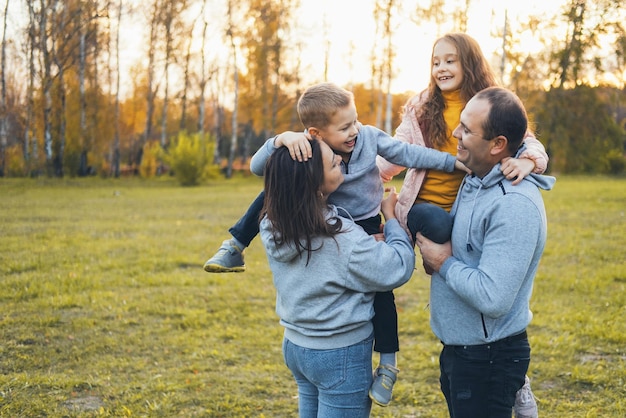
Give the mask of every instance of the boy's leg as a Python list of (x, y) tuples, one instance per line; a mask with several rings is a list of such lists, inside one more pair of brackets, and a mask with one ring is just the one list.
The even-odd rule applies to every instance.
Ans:
[[(394, 295), (392, 291), (376, 293), (374, 301), (374, 315), (373, 321), (375, 339), (374, 350), (380, 354), (380, 364), (375, 372), (374, 381), (369, 392), (370, 398), (376, 403), (382, 406), (387, 406), (391, 402), (393, 386), (399, 371), (396, 367), (396, 354), (399, 350), (398, 327), (398, 319)], [(370, 235), (380, 233), (381, 217), (379, 216), (356, 222)]]
[(264, 191), (262, 191), (251, 204), (245, 214), (229, 230), (233, 238), (224, 241), (214, 256), (207, 260), (204, 266), (204, 270), (208, 272), (218, 273), (227, 272), (243, 272), (245, 268), (243, 256), (243, 251), (251, 242), (259, 232), (259, 217), (263, 206), (264, 198)]
[(239, 219), (236, 224), (231, 227), (229, 231), (234, 238), (245, 248), (249, 246), (251, 242), (259, 233), (259, 218), (264, 202), (265, 191), (261, 191), (249, 207), (244, 216)]
[(392, 396), (393, 386), (397, 378), (398, 371), (396, 361), (396, 354), (399, 350), (398, 325), (398, 320), (394, 292), (377, 292), (374, 301), (374, 316), (372, 320), (374, 328), (375, 341), (374, 350), (380, 353), (380, 362), (378, 367), (375, 372), (374, 381), (369, 393), (371, 399), (379, 405), (386, 406), (390, 403)]

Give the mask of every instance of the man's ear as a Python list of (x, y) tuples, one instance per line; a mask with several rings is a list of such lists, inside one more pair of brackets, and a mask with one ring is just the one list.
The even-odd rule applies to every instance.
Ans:
[(491, 155), (497, 155), (503, 153), (508, 153), (507, 146), (508, 148), (508, 140), (505, 136), (501, 135), (499, 136), (498, 136), (492, 140), (492, 146), (490, 151)]

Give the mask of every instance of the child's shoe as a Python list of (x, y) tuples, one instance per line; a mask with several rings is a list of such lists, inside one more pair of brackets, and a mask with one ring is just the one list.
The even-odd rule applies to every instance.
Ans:
[(369, 392), (369, 396), (373, 402), (381, 406), (387, 406), (391, 402), (393, 387), (397, 379), (397, 375), (400, 370), (390, 365), (382, 364), (374, 371), (374, 381)]
[(530, 381), (526, 375), (524, 384), (516, 394), (516, 397), (514, 407), (514, 418), (538, 418), (538, 409), (536, 401), (533, 393), (530, 387)]
[(207, 260), (203, 267), (206, 272), (218, 273), (229, 272), (241, 272), (245, 271), (245, 267), (242, 250), (234, 244), (232, 240), (230, 239), (224, 241), (214, 256)]

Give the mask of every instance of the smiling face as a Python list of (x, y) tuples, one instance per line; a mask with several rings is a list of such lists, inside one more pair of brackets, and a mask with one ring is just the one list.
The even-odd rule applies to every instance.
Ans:
[(320, 188), (320, 192), (325, 196), (327, 196), (336, 190), (344, 181), (344, 177), (341, 168), (341, 156), (334, 153), (330, 147), (323, 142), (320, 142), (320, 146), (323, 164), (324, 175), (323, 176), (323, 182)]
[(348, 161), (351, 153), (354, 149), (358, 132), (357, 123), (357, 112), (354, 103), (337, 110), (326, 127), (322, 128), (309, 127), (309, 132), (315, 137), (317, 137), (329, 146), (334, 152), (342, 157), (344, 161)]
[(453, 44), (446, 40), (442, 39), (436, 43), (433, 50), (431, 74), (437, 86), (444, 92), (451, 92), (460, 89), (463, 79), (463, 73), (457, 49)]
[(498, 138), (484, 138), (484, 133), (483, 126), (484, 120), (488, 117), (491, 106), (487, 100), (474, 97), (467, 104), (461, 114), (460, 119), (460, 123), (453, 132), (453, 136), (458, 139), (457, 154), (457, 159), (464, 164), (479, 177), (484, 177), (498, 160), (499, 157), (495, 156), (492, 150)]

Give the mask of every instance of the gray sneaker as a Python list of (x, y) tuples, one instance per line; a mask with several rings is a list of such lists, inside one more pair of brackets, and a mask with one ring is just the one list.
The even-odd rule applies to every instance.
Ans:
[(538, 418), (538, 409), (536, 401), (531, 389), (530, 384), (530, 380), (526, 375), (524, 385), (519, 390), (516, 394), (515, 404), (513, 409), (515, 418)]
[(207, 272), (215, 273), (234, 272), (241, 272), (245, 271), (245, 265), (242, 250), (234, 244), (232, 240), (230, 239), (224, 241), (214, 256), (205, 262), (204, 269)]
[(382, 364), (374, 371), (374, 380), (369, 392), (369, 396), (373, 402), (381, 406), (387, 406), (391, 402), (393, 387), (397, 379), (398, 369), (390, 365)]

